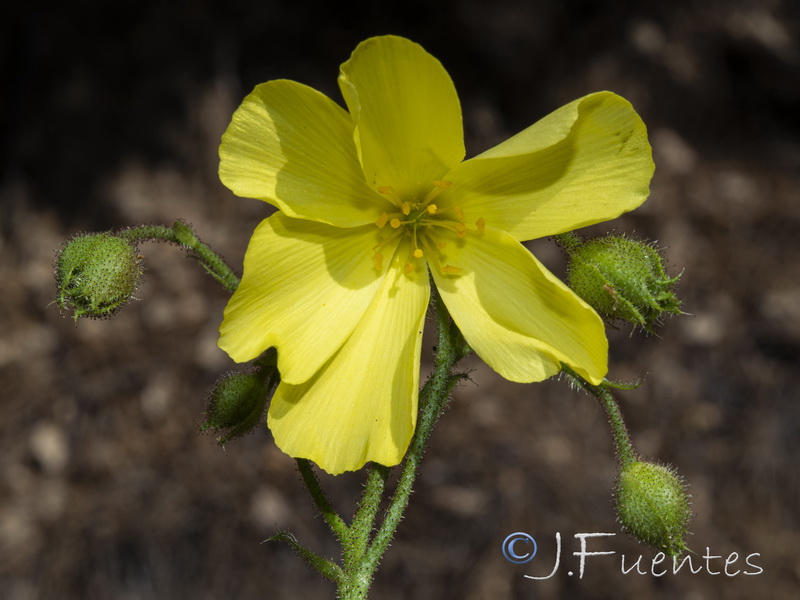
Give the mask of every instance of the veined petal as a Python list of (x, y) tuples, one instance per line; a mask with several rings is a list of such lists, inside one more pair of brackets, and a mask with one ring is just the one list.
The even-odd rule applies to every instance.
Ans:
[[(599, 384), (607, 371), (607, 342), (602, 321), (592, 309), (535, 259), (532, 254), (507, 233), (486, 227), (483, 234), (469, 232), (462, 240), (449, 232), (436, 235), (446, 245), (439, 260), (432, 262), (431, 271), (442, 298), (468, 343), (487, 364), (506, 379), (519, 382), (540, 381), (558, 372), (562, 361), (595, 385)], [(448, 274), (442, 264), (462, 270), (457, 274)]]
[(363, 225), (371, 222), (391, 205), (366, 184), (352, 137), (352, 122), (346, 111), (324, 95), (311, 88), (292, 81), (278, 80), (259, 85), (241, 103), (223, 137), (219, 152), (221, 161), (219, 172), (222, 182), (237, 195), (264, 200), (278, 207), (290, 216), (306, 218), (344, 227)]
[[(378, 230), (373, 225), (344, 229), (317, 222), (290, 218), (278, 212), (262, 222), (253, 234), (244, 259), (244, 272), (240, 285), (226, 307), (220, 333), (219, 346), (238, 362), (254, 359), (272, 345), (278, 348), (278, 365), (283, 381), (301, 383), (309, 379), (341, 346), (364, 316), (387, 271), (377, 271), (371, 257)], [(388, 256), (392, 256), (399, 241), (388, 243), (382, 251)]]
[(522, 241), (560, 233), (614, 218), (637, 207), (647, 198), (654, 165), (645, 126), (628, 101), (610, 92), (600, 92), (583, 97), (561, 108), (505, 142), (472, 159), (463, 162), (444, 177), (455, 184), (437, 198), (437, 205), (458, 204), (464, 212), (468, 222), (483, 216), (487, 225), (507, 232)]
[(394, 36), (384, 36), (369, 39), (359, 44), (349, 60), (340, 67), (339, 85), (356, 127), (355, 138), (367, 183), (376, 186), (390, 186), (402, 197), (412, 198), (430, 189), (431, 181), (438, 180), (464, 157), (463, 133), (459, 100), (452, 81), (440, 62), (418, 45), (406, 39)]
[(409, 274), (403, 273), (402, 260), (410, 249), (401, 247), (395, 254), (394, 260), (370, 307), (341, 349), (307, 382), (295, 386), (282, 381), (273, 397), (269, 408), (268, 423), (278, 446), (290, 456), (310, 459), (330, 474), (359, 469), (369, 460), (385, 465), (395, 465), (402, 460), (414, 431), (416, 421), (422, 329), (430, 292), (426, 269), (417, 269)]

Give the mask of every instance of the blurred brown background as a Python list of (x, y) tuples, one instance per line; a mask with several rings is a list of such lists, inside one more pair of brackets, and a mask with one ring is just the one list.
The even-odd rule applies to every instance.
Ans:
[[(609, 496), (616, 469), (606, 421), (592, 400), (556, 380), (530, 386), (506, 383), (475, 359), (472, 384), (461, 387), (434, 435), (406, 518), (377, 576), (372, 599), (588, 598), (795, 598), (800, 587), (797, 366), (800, 355), (800, 110), (800, 10), (793, 0), (683, 2), (544, 0), (357, 2), (250, 1), (221, 3), (199, 0), (170, 3), (64, 3), (60, 8), (3, 9), (0, 21), (0, 283), (0, 596), (13, 599), (332, 598), (334, 588), (302, 565), (285, 545), (260, 542), (283, 527), (321, 553), (336, 556), (337, 549), (303, 489), (292, 460), (278, 452), (265, 429), (223, 449), (197, 432), (207, 389), (231, 364), (214, 343), (227, 294), (174, 247), (146, 244), (147, 276), (136, 301), (113, 320), (72, 322), (53, 306), (52, 257), (63, 240), (74, 233), (186, 219), (238, 269), (250, 232), (269, 211), (265, 204), (236, 198), (218, 183), (216, 147), (233, 110), (254, 84), (274, 78), (296, 79), (339, 99), (335, 75), (358, 42), (371, 34), (394, 33), (411, 37), (444, 62), (461, 94), (469, 156), (482, 151), (578, 96), (606, 88), (630, 98), (649, 127), (657, 166), (651, 198), (641, 209), (608, 226), (659, 240), (675, 273), (685, 270), (679, 289), (689, 316), (667, 320), (657, 338), (611, 330), (611, 377), (625, 379), (649, 374), (642, 389), (618, 395), (641, 453), (675, 464), (691, 483), (696, 518), (689, 544), (698, 554), (741, 555), (732, 572), (753, 552), (763, 575), (621, 575), (618, 556), (654, 555), (623, 536), (590, 543), (590, 550), (616, 550), (616, 557), (589, 557), (584, 579), (566, 573), (575, 568), (576, 532), (619, 532)], [(511, 565), (500, 555), (501, 540), (514, 531), (529, 531), (540, 543), (540, 556), (526, 566)], [(323, 478), (336, 507), (349, 516), (363, 476)], [(556, 531), (563, 536), (562, 571), (539, 583), (522, 577), (551, 572)], [(532, 244), (538, 256), (563, 276), (561, 255), (548, 240)]]

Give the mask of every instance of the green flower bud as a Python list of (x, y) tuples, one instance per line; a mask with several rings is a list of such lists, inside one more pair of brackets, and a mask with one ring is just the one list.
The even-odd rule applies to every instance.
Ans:
[(666, 314), (680, 314), (680, 302), (671, 289), (681, 276), (669, 278), (666, 273), (662, 257), (657, 248), (642, 241), (619, 235), (611, 235), (584, 241), (574, 237), (561, 241), (569, 256), (568, 285), (603, 317), (611, 321), (625, 321), (653, 333), (653, 326)]
[(662, 465), (640, 461), (634, 461), (623, 467), (619, 475), (616, 488), (616, 508), (619, 520), (625, 531), (638, 540), (670, 556), (677, 557), (688, 549), (684, 540), (692, 516), (685, 484), (682, 479), (672, 468)]
[(69, 241), (57, 256), (55, 270), (57, 289), (57, 303), (60, 309), (71, 307), (76, 320), (80, 317), (102, 318), (111, 316), (132, 298), (142, 274), (141, 260), (135, 245), (124, 239), (105, 232), (78, 236)]
[(219, 379), (209, 394), (206, 412), (206, 419), (199, 428), (204, 432), (210, 429), (219, 431), (227, 430), (226, 434), (216, 438), (220, 445), (225, 445), (228, 441), (242, 436), (252, 431), (262, 419), (269, 391), (264, 379), (259, 373), (230, 373)]

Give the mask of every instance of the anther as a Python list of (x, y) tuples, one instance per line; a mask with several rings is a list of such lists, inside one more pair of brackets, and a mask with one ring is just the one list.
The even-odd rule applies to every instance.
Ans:
[(453, 206), (453, 209), (455, 213), (457, 218), (460, 221), (464, 221), (465, 217), (464, 213), (460, 206)]
[(423, 201), (424, 202), (429, 202), (445, 190), (449, 188), (453, 185), (451, 181), (433, 181), (432, 183), (434, 187), (432, 190), (427, 193)]
[(479, 233), (482, 234), (485, 232), (485, 220), (483, 217), (479, 217), (481, 218), (478, 218), (475, 224), (477, 228)]
[(390, 226), (395, 229), (399, 228), (401, 224), (401, 222), (398, 218), (394, 217), (396, 218), (392, 218), (390, 222)]
[(420, 248), (416, 248), (413, 252), (413, 256), (418, 259), (423, 257), (423, 252)]
[(466, 231), (466, 227), (463, 222), (456, 222), (455, 225), (456, 235), (460, 238), (465, 236)]
[(376, 252), (372, 257), (372, 259), (375, 265), (376, 270), (380, 271), (382, 268), (383, 255), (379, 252)]
[(384, 211), (378, 218), (374, 223), (379, 229), (381, 229), (385, 226), (389, 219), (388, 214)]
[(410, 203), (406, 202), (403, 202), (401, 206), (401, 210), (403, 214), (407, 216), (409, 215), (411, 211), (411, 207)]
[(437, 210), (438, 212), (438, 208), (435, 204), (431, 204), (426, 207), (426, 211), (431, 215), (436, 214)]
[(386, 185), (384, 186), (379, 186), (376, 188), (379, 193), (388, 197), (395, 205), (399, 206), (403, 205), (399, 195), (397, 193), (391, 186)]
[(414, 267), (412, 263), (405, 263), (404, 268), (404, 272), (407, 274), (411, 273), (414, 269)]
[(441, 268), (442, 272), (443, 272), (447, 274), (458, 274), (462, 272), (462, 269), (448, 264), (449, 265), (446, 265)]

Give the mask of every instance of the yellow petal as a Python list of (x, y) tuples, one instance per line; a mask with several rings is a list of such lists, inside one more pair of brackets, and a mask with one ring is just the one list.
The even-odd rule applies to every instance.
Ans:
[[(252, 236), (244, 261), (244, 273), (240, 285), (226, 307), (218, 345), (239, 363), (255, 358), (272, 345), (278, 348), (278, 367), (285, 382), (300, 383), (306, 381), (338, 350), (364, 316), (387, 270), (377, 271), (371, 258), (378, 231), (374, 225), (343, 229), (312, 221), (288, 218), (279, 212), (261, 223)], [(388, 257), (392, 256), (397, 245), (396, 241), (386, 245), (381, 251)]]
[(438, 289), (450, 313), (469, 344), (486, 363), (506, 379), (519, 382), (540, 381), (558, 372), (562, 361), (595, 385), (599, 384), (607, 371), (607, 342), (602, 321), (594, 311), (542, 265), (518, 242), (507, 233), (486, 227), (483, 234), (469, 232), (463, 239), (450, 232), (438, 236), (446, 245), (437, 261), (432, 261), (431, 270)]
[(277, 444), (287, 454), (312, 460), (328, 473), (335, 474), (360, 468), (369, 460), (385, 465), (395, 465), (402, 460), (414, 431), (416, 421), (422, 329), (430, 292), (426, 269), (418, 268), (407, 275), (401, 267), (409, 248), (400, 247), (390, 269), (366, 314), (340, 350), (308, 381), (300, 385), (280, 384), (271, 402), (268, 423)]
[(341, 226), (355, 226), (369, 223), (390, 206), (385, 199), (366, 184), (352, 137), (352, 122), (346, 111), (324, 95), (306, 86), (292, 81), (278, 80), (259, 85), (247, 96), (234, 114), (220, 146), (220, 177), (223, 183), (239, 196), (261, 199), (278, 207), (290, 216), (306, 218)]
[(518, 240), (522, 241), (555, 234), (611, 219), (637, 207), (647, 198), (654, 167), (645, 126), (629, 102), (608, 91), (586, 96), (565, 106), (498, 146), (459, 165), (445, 177), (453, 186), (437, 198), (437, 205), (458, 204), (469, 222), (484, 217), (486, 225), (507, 231)]
[(361, 43), (340, 70), (339, 85), (356, 127), (355, 137), (367, 182), (375, 186), (391, 186), (402, 198), (412, 198), (430, 189), (432, 181), (439, 180), (452, 167), (463, 159), (464, 151), (460, 104), (452, 81), (440, 62), (415, 43), (397, 36), (383, 36), (369, 39)]

